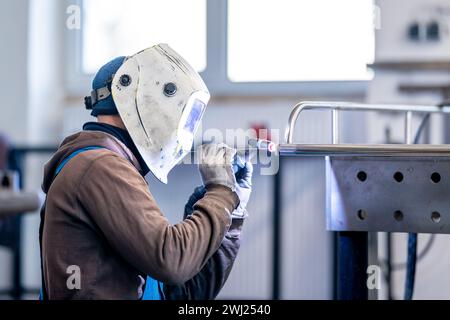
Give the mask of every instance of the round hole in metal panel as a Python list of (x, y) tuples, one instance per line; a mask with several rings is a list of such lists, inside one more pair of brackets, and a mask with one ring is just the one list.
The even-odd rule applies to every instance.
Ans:
[(439, 183), (441, 180), (441, 176), (438, 172), (434, 172), (430, 175), (432, 176), (430, 177), (433, 183)]
[(439, 223), (441, 219), (441, 216), (439, 212), (435, 211), (433, 212), (432, 212), (431, 216), (431, 220), (435, 223)]
[(367, 217), (367, 211), (361, 209), (359, 210), (358, 211), (357, 215), (360, 220), (365, 220)]
[(395, 181), (399, 182), (399, 183), (403, 181), (404, 177), (403, 173), (398, 171), (394, 173), (393, 177)]
[(358, 181), (359, 179), (362, 183), (363, 182), (367, 180), (367, 173), (364, 171), (359, 171), (357, 174)]
[(398, 210), (397, 209), (394, 213), (394, 218), (395, 220), (400, 222), (401, 221), (403, 220), (404, 216), (402, 211)]

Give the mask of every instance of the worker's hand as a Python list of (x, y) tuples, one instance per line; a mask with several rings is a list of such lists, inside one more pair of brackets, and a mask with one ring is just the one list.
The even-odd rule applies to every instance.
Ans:
[(246, 210), (247, 204), (249, 200), (252, 188), (252, 181), (253, 167), (251, 162), (246, 162), (244, 167), (239, 170), (236, 174), (236, 189), (235, 191), (239, 198), (240, 202), (238, 208), (233, 211), (232, 216), (234, 218), (244, 218), (248, 215)]
[(193, 193), (189, 198), (189, 199), (185, 206), (184, 213), (184, 219), (192, 215), (194, 210), (193, 207), (196, 202), (203, 198), (206, 192), (206, 189), (203, 185), (201, 186), (196, 187)]
[(236, 179), (232, 167), (232, 161), (235, 154), (236, 150), (229, 147), (225, 144), (221, 143), (222, 144), (208, 144), (200, 146), (199, 151), (199, 169), (203, 183), (206, 187), (212, 184), (219, 184), (228, 187), (233, 191), (235, 191), (236, 185)]

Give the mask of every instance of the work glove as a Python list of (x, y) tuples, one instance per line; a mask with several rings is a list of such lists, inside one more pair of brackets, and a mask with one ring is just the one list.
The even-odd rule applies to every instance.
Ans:
[[(253, 167), (251, 163), (247, 162), (244, 167), (239, 169), (235, 176), (236, 178), (236, 189), (235, 191), (241, 201), (237, 209), (234, 210), (232, 214), (232, 218), (244, 219), (248, 216), (246, 208), (251, 192)], [(184, 211), (184, 219), (192, 215), (194, 210), (193, 207), (197, 201), (203, 198), (206, 192), (206, 188), (203, 186), (199, 186), (194, 189), (193, 194), (189, 198), (185, 206)]]
[(203, 183), (207, 187), (212, 184), (216, 184), (225, 186), (229, 188), (234, 192), (236, 188), (236, 179), (233, 171), (232, 164), (233, 159), (237, 151), (222, 143), (220, 144), (206, 144), (199, 147), (199, 169)]
[(188, 201), (185, 206), (184, 211), (184, 219), (192, 215), (194, 211), (193, 207), (197, 201), (198, 201), (203, 198), (206, 192), (206, 189), (203, 185), (201, 186), (196, 187), (192, 195), (189, 197)]
[(244, 167), (239, 170), (235, 175), (236, 181), (235, 191), (239, 198), (240, 202), (238, 207), (233, 211), (232, 216), (234, 218), (245, 218), (248, 216), (246, 208), (249, 200), (252, 188), (252, 181), (253, 167), (251, 162), (246, 162)]

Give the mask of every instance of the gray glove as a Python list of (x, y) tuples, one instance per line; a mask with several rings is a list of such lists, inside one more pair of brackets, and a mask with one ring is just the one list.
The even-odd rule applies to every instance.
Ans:
[(229, 147), (225, 144), (221, 143), (222, 144), (206, 144), (199, 147), (199, 169), (203, 183), (206, 186), (213, 184), (219, 184), (228, 187), (234, 192), (236, 188), (236, 179), (232, 167), (232, 161), (235, 154), (236, 150)]

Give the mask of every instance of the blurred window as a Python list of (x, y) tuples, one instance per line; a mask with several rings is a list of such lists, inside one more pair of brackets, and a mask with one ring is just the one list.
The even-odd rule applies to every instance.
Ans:
[(206, 66), (206, 0), (83, 0), (83, 24), (81, 62), (82, 71), (86, 74), (94, 74), (101, 65), (115, 57), (123, 55), (131, 55), (143, 49), (161, 42), (167, 43), (189, 61), (199, 72), (204, 70)]
[(228, 0), (228, 76), (231, 81), (239, 82), (254, 81), (294, 81), (341, 80), (370, 80), (373, 74), (365, 66), (374, 60), (374, 7), (373, 0)]

